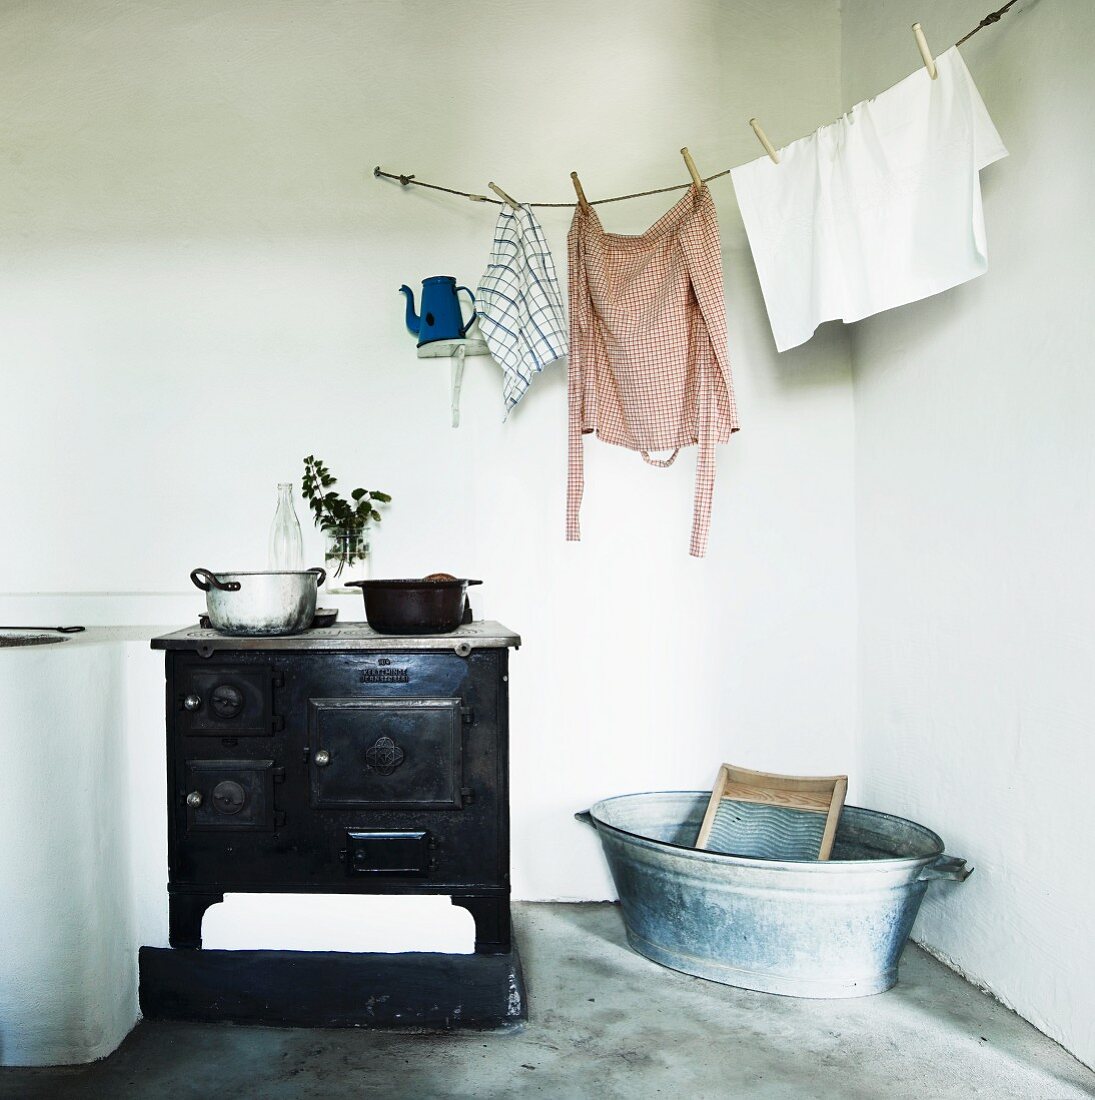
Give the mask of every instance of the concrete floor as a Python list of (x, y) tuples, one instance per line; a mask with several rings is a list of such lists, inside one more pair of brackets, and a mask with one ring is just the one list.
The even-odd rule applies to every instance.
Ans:
[(880, 996), (842, 1001), (795, 1000), (725, 987), (664, 969), (631, 952), (625, 945), (619, 909), (609, 905), (522, 904), (514, 909), (529, 990), (531, 1020), (522, 1031), (508, 1034), (292, 1030), (142, 1022), (113, 1056), (91, 1067), (0, 1071), (0, 1097), (157, 1098), (407, 1098), (544, 1096), (554, 1098), (749, 1097), (930, 1098), (1095, 1098), (1095, 1075), (1028, 1024), (915, 947), (907, 948), (897, 988)]

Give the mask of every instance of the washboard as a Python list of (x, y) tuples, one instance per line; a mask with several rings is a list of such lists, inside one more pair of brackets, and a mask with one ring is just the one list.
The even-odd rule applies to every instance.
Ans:
[(847, 776), (801, 777), (764, 773), (724, 764), (720, 768), (696, 843), (696, 848), (728, 854), (778, 860), (827, 860), (830, 855), (847, 788)]

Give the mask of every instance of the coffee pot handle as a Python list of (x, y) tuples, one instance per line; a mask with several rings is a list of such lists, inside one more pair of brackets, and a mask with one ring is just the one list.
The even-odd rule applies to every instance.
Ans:
[(462, 290), (466, 292), (471, 300), (472, 306), (472, 315), (460, 330), (460, 336), (464, 337), (476, 319), (477, 313), (475, 306), (475, 297), (472, 291), (467, 286), (456, 286), (457, 293)]

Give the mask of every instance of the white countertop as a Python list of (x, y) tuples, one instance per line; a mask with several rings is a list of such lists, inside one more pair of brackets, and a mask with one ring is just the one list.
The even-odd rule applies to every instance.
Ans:
[(30, 628), (14, 631), (0, 628), (0, 637), (9, 637), (13, 635), (43, 635), (62, 640), (58, 643), (33, 644), (22, 646), (0, 646), (0, 656), (11, 653), (35, 652), (40, 653), (62, 653), (93, 645), (124, 642), (147, 642), (166, 628), (158, 625), (142, 626), (131, 625), (127, 626), (90, 626), (78, 633), (62, 634), (40, 628)]

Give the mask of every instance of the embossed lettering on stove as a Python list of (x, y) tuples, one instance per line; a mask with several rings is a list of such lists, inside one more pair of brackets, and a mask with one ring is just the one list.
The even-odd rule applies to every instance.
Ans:
[(380, 667), (376, 668), (364, 668), (361, 673), (361, 683), (409, 683), (409, 672), (407, 668)]

